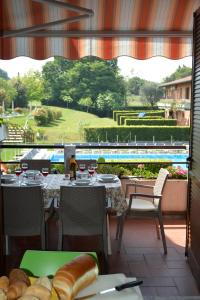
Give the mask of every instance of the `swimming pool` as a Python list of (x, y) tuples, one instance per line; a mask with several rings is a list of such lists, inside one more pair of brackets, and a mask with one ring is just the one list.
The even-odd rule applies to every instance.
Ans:
[[(76, 155), (76, 159), (80, 159), (86, 160), (93, 159), (98, 160), (99, 157), (104, 157), (106, 161), (111, 160), (115, 161), (118, 160), (132, 160), (132, 159), (144, 161), (142, 160), (163, 160), (163, 161), (167, 160), (179, 162), (183, 162), (183, 164), (174, 164), (174, 167), (175, 166), (179, 165), (185, 169), (186, 169), (186, 164), (184, 164), (188, 156), (188, 154), (184, 153), (177, 154), (163, 153), (144, 153), (142, 154), (136, 153), (91, 153), (85, 154), (77, 153)], [(51, 162), (64, 162), (64, 154), (62, 153), (53, 153), (50, 158)]]

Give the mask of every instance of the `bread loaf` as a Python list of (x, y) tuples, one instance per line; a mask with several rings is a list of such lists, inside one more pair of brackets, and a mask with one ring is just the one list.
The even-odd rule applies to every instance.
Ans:
[(25, 292), (27, 288), (27, 284), (25, 282), (21, 281), (16, 281), (9, 285), (9, 286), (7, 294), (7, 298), (10, 300), (13, 300), (18, 298), (22, 296)]
[(7, 292), (9, 283), (9, 280), (7, 276), (1, 276), (0, 279), (0, 289), (1, 289), (5, 292)]
[(98, 268), (95, 260), (92, 256), (85, 254), (76, 258), (70, 262), (59, 269), (56, 273), (53, 280), (53, 285), (58, 295), (59, 299), (64, 300), (72, 300), (78, 293), (82, 289), (86, 287), (90, 284), (97, 278), (98, 274)]
[(52, 288), (52, 284), (49, 278), (45, 276), (41, 277), (40, 277), (35, 280), (33, 284), (33, 285), (38, 284), (36, 285), (41, 285), (45, 287), (51, 292)]
[(32, 284), (34, 285), (29, 286), (26, 291), (24, 295), (26, 296), (29, 295), (34, 296), (40, 299), (41, 300), (50, 300), (51, 295), (51, 291), (47, 288), (41, 285), (37, 284)]
[(23, 281), (28, 287), (31, 284), (30, 281), (29, 277), (27, 275), (23, 270), (19, 269), (12, 269), (12, 270), (9, 274), (9, 284), (11, 284), (15, 282), (16, 281)]
[(0, 300), (7, 300), (7, 297), (5, 291), (2, 289), (0, 289)]

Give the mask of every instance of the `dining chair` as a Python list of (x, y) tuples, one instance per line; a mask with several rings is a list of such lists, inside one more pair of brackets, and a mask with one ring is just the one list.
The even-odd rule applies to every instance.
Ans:
[(51, 165), (51, 161), (47, 159), (22, 159), (20, 162), (21, 166), (23, 163), (27, 163), (28, 165), (28, 169), (33, 170), (39, 170), (41, 173), (42, 169), (43, 168), (48, 168), (50, 172)]
[(17, 237), (40, 236), (41, 240), (41, 247), (44, 251), (46, 246), (45, 240), (46, 238), (45, 231), (45, 217), (43, 200), (42, 191), (40, 186), (21, 187), (7, 186), (2, 187), (3, 191), (3, 231), (5, 239), (6, 245), (6, 255), (10, 254), (9, 253), (9, 237)]
[[(106, 202), (106, 193), (105, 186), (86, 186), (82, 187), (78, 186), (61, 186), (60, 193), (60, 206), (58, 211), (59, 217), (59, 227), (58, 250), (61, 250), (63, 247), (63, 237), (64, 235), (76, 237), (77, 236), (100, 236), (100, 247), (99, 251), (104, 254), (106, 259), (108, 252), (107, 229)], [(92, 251), (96, 251), (96, 249), (88, 249)]]
[[(161, 168), (159, 172), (154, 186), (141, 184), (137, 181), (134, 183), (130, 183), (126, 184), (126, 189), (125, 194), (128, 204), (128, 208), (124, 215), (118, 216), (116, 238), (119, 239), (118, 246), (118, 251), (120, 251), (122, 238), (124, 227), (124, 223), (127, 217), (150, 217), (155, 218), (156, 230), (158, 239), (160, 239), (160, 231), (161, 233), (162, 241), (165, 255), (167, 252), (167, 248), (162, 215), (161, 204), (162, 200), (163, 192), (167, 179), (169, 172), (165, 169)], [(150, 191), (146, 193), (142, 192), (137, 192), (138, 187)], [(130, 189), (134, 189), (134, 192), (131, 192)], [(159, 229), (158, 223), (161, 227)]]

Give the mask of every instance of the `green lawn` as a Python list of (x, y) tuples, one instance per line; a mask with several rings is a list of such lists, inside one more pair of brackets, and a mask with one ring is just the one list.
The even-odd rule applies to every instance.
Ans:
[[(66, 109), (62, 108), (62, 117), (61, 119), (53, 123), (48, 126), (37, 126), (34, 120), (29, 120), (29, 124), (36, 133), (38, 130), (43, 132), (45, 136), (45, 139), (41, 141), (38, 141), (38, 143), (58, 143), (65, 142), (63, 143), (74, 142), (84, 142), (83, 132), (82, 128), (85, 126), (113, 126), (117, 124), (111, 119), (107, 118), (100, 118), (95, 115), (70, 109)], [(18, 124), (24, 126), (26, 118), (26, 116), (21, 117), (13, 118), (8, 122), (11, 123)], [(52, 107), (54, 109), (58, 107)]]

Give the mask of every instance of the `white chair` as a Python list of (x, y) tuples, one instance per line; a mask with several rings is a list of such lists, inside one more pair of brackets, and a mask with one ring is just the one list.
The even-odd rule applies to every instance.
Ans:
[[(128, 202), (128, 209), (124, 215), (118, 217), (116, 237), (119, 241), (118, 246), (118, 251), (120, 251), (123, 232), (125, 219), (129, 217), (151, 217), (155, 218), (156, 224), (156, 229), (158, 238), (160, 238), (158, 222), (159, 222), (162, 239), (164, 251), (165, 254), (167, 254), (167, 248), (164, 229), (163, 222), (161, 207), (161, 203), (162, 199), (163, 191), (169, 172), (165, 169), (161, 168), (160, 170), (154, 186), (139, 184), (139, 182), (132, 183), (126, 185), (126, 198), (129, 194)], [(138, 193), (137, 188), (147, 189), (150, 190), (151, 188), (151, 193)], [(130, 188), (134, 188), (134, 193), (130, 193)]]

